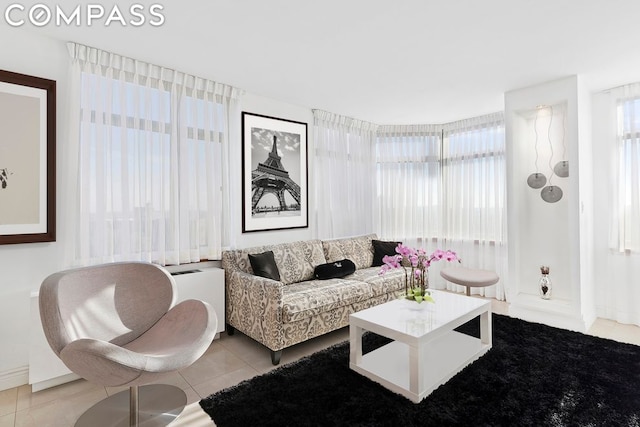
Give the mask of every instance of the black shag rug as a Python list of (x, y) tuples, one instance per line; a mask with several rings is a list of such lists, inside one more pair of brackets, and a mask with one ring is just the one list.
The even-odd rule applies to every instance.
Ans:
[[(640, 426), (640, 347), (493, 314), (493, 347), (490, 351), (417, 404), (350, 370), (348, 366), (349, 342), (342, 343), (214, 394), (201, 401), (201, 406), (213, 419), (218, 427), (243, 426), (592, 426)], [(365, 352), (383, 344), (388, 340), (370, 333), (364, 336)], [(460, 332), (479, 337), (479, 323), (477, 319), (458, 328)]]

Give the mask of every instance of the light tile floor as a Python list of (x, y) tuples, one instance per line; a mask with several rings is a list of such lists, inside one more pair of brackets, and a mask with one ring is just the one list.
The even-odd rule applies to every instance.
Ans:
[[(187, 394), (188, 406), (172, 426), (212, 426), (213, 424), (208, 415), (200, 409), (199, 400), (215, 392), (233, 385), (274, 368), (270, 361), (270, 353), (266, 348), (240, 333), (229, 336), (223, 333), (219, 340), (215, 340), (204, 356), (193, 365), (161, 381), (181, 387)], [(0, 392), (0, 427), (65, 427), (72, 426), (77, 418), (88, 408), (105, 397), (121, 390), (96, 386), (81, 379), (70, 383), (35, 393), (31, 393), (31, 387), (27, 385)], [(289, 348), (283, 352), (281, 365), (297, 360), (302, 357), (348, 339), (348, 328), (344, 328)], [(640, 327), (620, 324), (609, 320), (598, 319), (587, 333), (597, 336), (640, 345)], [(503, 302), (492, 300), (493, 313), (507, 314), (508, 305)]]

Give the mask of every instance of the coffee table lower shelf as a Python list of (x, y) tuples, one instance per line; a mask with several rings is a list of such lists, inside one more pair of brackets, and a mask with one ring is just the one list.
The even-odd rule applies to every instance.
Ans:
[(422, 350), (414, 353), (420, 355), (420, 360), (417, 367), (418, 373), (422, 378), (418, 379), (412, 390), (411, 379), (410, 345), (396, 341), (363, 355), (359, 363), (350, 362), (350, 368), (359, 373), (381, 384), (387, 388), (406, 397), (414, 402), (418, 403), (441, 385), (445, 383), (468, 365), (483, 355), (491, 348), (491, 344), (484, 344), (480, 339), (454, 331), (450, 331), (428, 342)]

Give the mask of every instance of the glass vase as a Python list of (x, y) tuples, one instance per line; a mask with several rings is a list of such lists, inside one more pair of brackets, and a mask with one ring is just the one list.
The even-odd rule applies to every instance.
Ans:
[(551, 298), (552, 289), (552, 285), (551, 280), (549, 277), (549, 267), (545, 266), (540, 267), (541, 272), (541, 276), (539, 282), (539, 290), (541, 298), (547, 300)]

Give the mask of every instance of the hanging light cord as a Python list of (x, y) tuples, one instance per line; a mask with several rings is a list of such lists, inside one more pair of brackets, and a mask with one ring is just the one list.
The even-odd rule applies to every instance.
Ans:
[(562, 142), (563, 152), (562, 159), (564, 160), (568, 159), (566, 157), (566, 146), (565, 142), (566, 126), (566, 111), (563, 111), (563, 117), (562, 115), (563, 120), (562, 123), (563, 127)]
[(535, 164), (536, 174), (538, 174), (539, 173), (538, 162), (539, 155), (538, 150), (538, 137), (537, 126), (537, 122), (539, 111), (537, 109), (536, 114), (534, 120), (535, 143), (534, 147), (535, 151)]
[(551, 140), (551, 131), (553, 116), (553, 107), (551, 106), (549, 107), (550, 111), (550, 117), (548, 129), (548, 138), (550, 149), (549, 166), (551, 170), (551, 173), (549, 179), (549, 185), (551, 185), (551, 181), (553, 177), (554, 173), (554, 170), (552, 162), (554, 155), (553, 146)]

